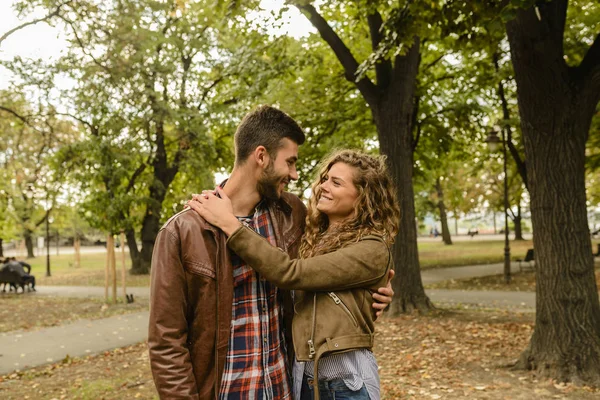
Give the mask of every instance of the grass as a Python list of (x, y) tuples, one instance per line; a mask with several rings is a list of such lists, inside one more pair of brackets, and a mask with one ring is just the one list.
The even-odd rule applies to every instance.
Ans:
[[(74, 265), (74, 255), (56, 255), (51, 253), (50, 257), (51, 277), (46, 277), (46, 256), (40, 256), (26, 260), (32, 267), (32, 274), (36, 276), (36, 285), (85, 286), (104, 286), (105, 282), (105, 273), (106, 253), (85, 253), (81, 254), (81, 265), (78, 269)], [(145, 287), (149, 286), (149, 275), (131, 275), (129, 271), (131, 267), (131, 260), (128, 253), (126, 253), (126, 285), (129, 287)], [(121, 262), (121, 255), (119, 251), (116, 256), (117, 284), (119, 288), (122, 286), (121, 271), (122, 267)]]
[[(432, 289), (470, 290), (484, 290), (507, 291), (535, 292), (536, 288), (535, 272), (519, 272), (511, 274), (511, 283), (505, 284), (503, 275), (494, 275), (482, 277), (455, 280), (453, 279), (428, 285), (425, 288)], [(600, 288), (600, 263), (596, 261), (596, 269), (595, 273), (597, 286)]]
[[(474, 240), (472, 241), (466, 241), (456, 242), (452, 245), (446, 245), (442, 242), (422, 242), (418, 243), (418, 248), (421, 267), (423, 269), (456, 266), (499, 263), (504, 261), (504, 241), (482, 241)], [(510, 241), (511, 253), (511, 259), (523, 258), (527, 250), (533, 247), (533, 243), (530, 239), (523, 241)]]

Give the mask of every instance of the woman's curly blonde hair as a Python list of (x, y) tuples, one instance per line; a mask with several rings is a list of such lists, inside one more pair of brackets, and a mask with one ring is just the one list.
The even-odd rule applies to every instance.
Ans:
[[(341, 150), (332, 153), (322, 161), (316, 181), (312, 184), (312, 195), (309, 201), (305, 233), (302, 240), (300, 251), (302, 257), (309, 257), (330, 252), (346, 245), (357, 241), (365, 235), (375, 234), (384, 238), (388, 245), (392, 244), (398, 231), (400, 214), (395, 185), (387, 168), (384, 156), (374, 156), (353, 150)], [(320, 185), (333, 165), (341, 162), (354, 168), (353, 182), (358, 191), (358, 197), (354, 206), (354, 214), (343, 223), (328, 231), (329, 224), (328, 217), (316, 208), (321, 194)]]

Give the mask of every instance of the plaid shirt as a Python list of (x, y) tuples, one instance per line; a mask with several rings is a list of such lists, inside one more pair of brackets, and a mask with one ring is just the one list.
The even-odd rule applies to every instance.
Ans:
[[(236, 255), (232, 253), (234, 288), (232, 325), (226, 362), (219, 394), (220, 399), (291, 399), (291, 376), (286, 356), (287, 352), (283, 332), (283, 318), (282, 304), (277, 287), (268, 282)], [(240, 220), (275, 245), (274, 232), (267, 208), (259, 205), (252, 217), (240, 218)]]

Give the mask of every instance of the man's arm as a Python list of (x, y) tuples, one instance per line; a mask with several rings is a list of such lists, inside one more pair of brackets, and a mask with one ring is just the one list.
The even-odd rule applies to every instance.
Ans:
[(175, 233), (164, 229), (159, 232), (155, 243), (152, 260), (151, 275), (150, 310), (148, 341), (151, 368), (156, 388), (161, 399), (198, 399), (198, 390), (193, 371), (190, 354), (186, 345), (188, 332), (188, 322), (186, 317), (187, 303), (187, 294), (185, 274), (179, 253), (179, 239)]
[(372, 293), (372, 296), (375, 302), (371, 305), (376, 311), (376, 319), (380, 317), (392, 301), (394, 293), (391, 285), (391, 281), (395, 274), (394, 270), (390, 269), (388, 276), (388, 282), (386, 286), (378, 288), (377, 292)]
[(27, 269), (27, 274), (30, 274), (31, 270), (31, 265), (23, 261), (18, 261), (23, 267)]

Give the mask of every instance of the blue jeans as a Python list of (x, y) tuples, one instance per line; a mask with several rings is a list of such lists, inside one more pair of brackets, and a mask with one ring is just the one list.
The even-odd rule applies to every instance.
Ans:
[[(360, 389), (356, 391), (353, 391), (346, 386), (342, 379), (337, 379), (330, 381), (319, 381), (319, 395), (322, 400), (370, 400), (366, 387), (365, 385)], [(301, 400), (313, 400), (313, 389), (314, 391), (313, 381), (307, 375), (303, 375), (303, 379), (301, 393)]]

